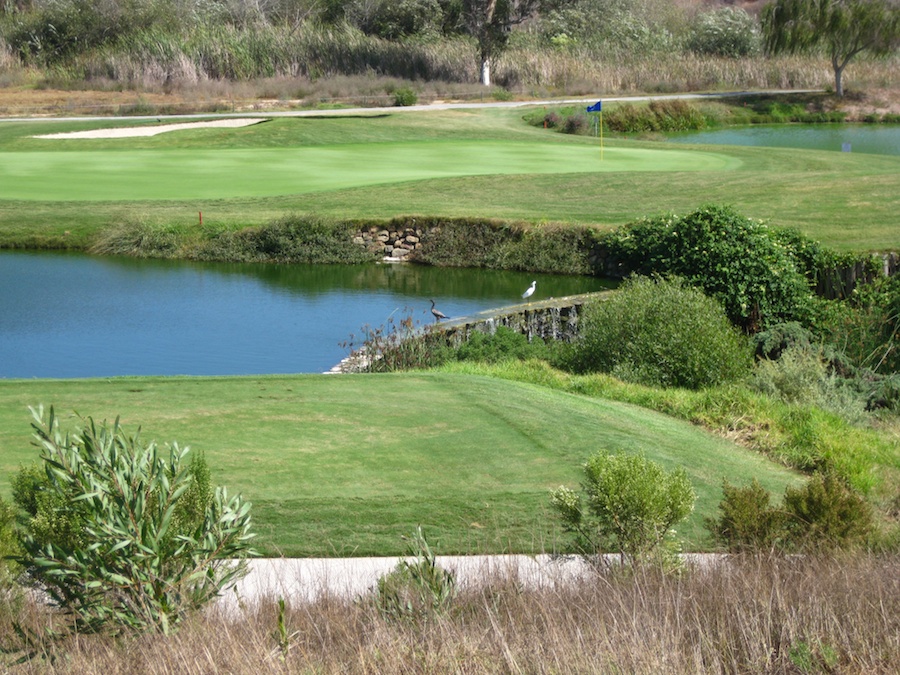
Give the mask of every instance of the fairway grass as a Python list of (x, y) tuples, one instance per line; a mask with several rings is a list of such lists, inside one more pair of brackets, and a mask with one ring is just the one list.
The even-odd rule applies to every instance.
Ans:
[(581, 464), (596, 450), (640, 452), (670, 468), (684, 467), (699, 495), (696, 509), (680, 533), (694, 550), (707, 545), (702, 518), (715, 515), (723, 479), (742, 485), (755, 478), (776, 495), (801, 478), (761, 457), (689, 424), (641, 408), (488, 377), (445, 373), (343, 376), (284, 376), (233, 378), (118, 378), (106, 380), (0, 381), (0, 471), (5, 478), (1, 493), (9, 496), (9, 476), (38, 455), (31, 443), (28, 405), (53, 405), (69, 425), (72, 410), (99, 420), (119, 417), (128, 431), (142, 427), (142, 438), (177, 442), (205, 452), (216, 482), (252, 500), (260, 545), (266, 553), (299, 556), (397, 555), (405, 552), (401, 538), (421, 523), (440, 553), (552, 552), (565, 538), (548, 511), (548, 491), (561, 484), (578, 487)]
[(749, 218), (762, 219), (777, 227), (792, 227), (825, 244), (844, 251), (883, 251), (897, 248), (900, 205), (900, 157), (772, 148), (680, 145), (634, 140), (606, 139), (602, 152), (597, 138), (567, 135), (526, 125), (522, 118), (528, 111), (502, 109), (391, 113), (330, 118), (281, 118), (247, 128), (186, 130), (137, 139), (60, 140), (35, 139), (33, 135), (103, 126), (122, 127), (136, 121), (0, 123), (0, 245), (87, 247), (102, 230), (133, 220), (186, 232), (197, 227), (201, 211), (205, 228), (224, 230), (264, 224), (292, 212), (352, 219), (385, 219), (401, 216), (470, 217), (585, 224), (606, 228), (667, 212), (686, 213), (710, 202), (731, 205)]

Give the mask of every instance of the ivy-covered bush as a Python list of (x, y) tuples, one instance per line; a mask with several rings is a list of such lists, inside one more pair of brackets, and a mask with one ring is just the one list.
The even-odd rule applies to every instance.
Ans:
[(607, 372), (623, 380), (654, 386), (696, 388), (716, 385), (738, 379), (749, 374), (752, 358), (749, 340), (731, 325), (718, 302), (678, 279), (635, 277), (628, 280), (609, 298), (586, 306), (578, 339), (571, 348), (569, 368), (578, 372)]
[(125, 433), (118, 423), (96, 425), (89, 417), (82, 428), (63, 436), (52, 407), (47, 417), (41, 408), (34, 410), (34, 437), (41, 451), (41, 470), (25, 469), (14, 482), (14, 500), (27, 517), (21, 539), (23, 568), (57, 605), (73, 616), (75, 630), (124, 629), (169, 632), (191, 611), (199, 609), (243, 575), (250, 549), (250, 505), (238, 496), (229, 498), (224, 488), (211, 490), (205, 461), (176, 444), (163, 448)]
[(709, 205), (684, 216), (671, 215), (639, 220), (602, 236), (600, 245), (618, 266), (618, 272), (622, 277), (632, 274), (668, 274), (682, 277), (722, 303), (730, 320), (750, 334), (777, 323), (795, 320), (807, 323), (813, 295), (805, 278), (798, 270), (791, 252), (766, 225), (742, 216), (730, 207)]

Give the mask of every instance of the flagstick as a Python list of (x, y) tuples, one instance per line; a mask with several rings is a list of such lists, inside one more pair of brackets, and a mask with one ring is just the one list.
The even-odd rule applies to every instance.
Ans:
[(602, 108), (599, 114), (599, 131), (600, 137), (601, 157), (601, 161), (603, 161), (603, 123), (602, 119), (603, 117), (602, 112)]

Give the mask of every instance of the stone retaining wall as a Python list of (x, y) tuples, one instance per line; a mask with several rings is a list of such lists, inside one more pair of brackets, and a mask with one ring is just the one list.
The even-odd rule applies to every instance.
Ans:
[(579, 322), (585, 302), (606, 296), (610, 291), (596, 292), (520, 304), (488, 311), (442, 323), (441, 328), (448, 336), (451, 342), (456, 344), (466, 341), (473, 331), (478, 331), (493, 334), (499, 326), (504, 326), (516, 332), (526, 335), (529, 340), (536, 338), (571, 341), (578, 336)]
[[(461, 344), (475, 331), (493, 334), (501, 325), (527, 336), (529, 340), (536, 338), (572, 341), (578, 336), (579, 322), (586, 302), (607, 297), (611, 290), (537, 301), (489, 310), (466, 317), (455, 318), (438, 324), (437, 328), (446, 334), (450, 344)], [(362, 372), (368, 363), (368, 355), (358, 350), (343, 360), (328, 372), (332, 374)]]

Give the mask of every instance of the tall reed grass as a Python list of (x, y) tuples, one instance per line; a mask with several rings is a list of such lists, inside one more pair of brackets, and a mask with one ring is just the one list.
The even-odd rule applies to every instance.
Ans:
[[(450, 82), (476, 84), (479, 80), (477, 46), (470, 37), (392, 41), (369, 35), (347, 25), (325, 26), (307, 23), (296, 29), (272, 25), (245, 27), (205, 24), (182, 36), (156, 28), (134, 33), (121, 41), (78, 56), (54, 70), (57, 76), (86, 81), (114, 81), (125, 87), (152, 88), (188, 87), (207, 80), (245, 81), (272, 78), (293, 78), (310, 82), (342, 76), (369, 75), (398, 78), (411, 83)], [(493, 80), (502, 87), (524, 94), (578, 94), (784, 88), (829, 88), (833, 83), (833, 71), (826, 59), (810, 56), (727, 58), (681, 52), (640, 54), (585, 48), (559, 49), (533, 44), (508, 49), (496, 58)], [(879, 88), (896, 86), (896, 59), (855, 59), (846, 72), (848, 88)]]
[[(487, 577), (482, 584), (463, 588), (448, 611), (416, 622), (386, 619), (372, 601), (359, 602), (331, 596), (311, 602), (287, 602), (282, 612), (275, 596), (247, 606), (239, 616), (216, 611), (198, 618), (172, 637), (146, 635), (126, 640), (80, 634), (55, 643), (40, 637), (30, 645), (34, 657), (12, 670), (19, 673), (71, 673), (113, 675), (129, 673), (565, 673), (836, 673), (873, 675), (895, 673), (900, 665), (900, 562), (899, 558), (862, 556), (845, 558), (748, 558), (668, 576), (652, 569), (598, 576), (591, 582), (530, 589), (514, 577)], [(41, 636), (59, 620), (49, 609), (29, 602), (13, 616), (7, 607), (0, 621), (0, 639), (4, 648), (23, 645), (13, 626), (14, 618), (31, 635)], [(15, 655), (0, 656), (7, 665)]]

